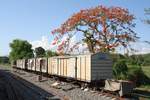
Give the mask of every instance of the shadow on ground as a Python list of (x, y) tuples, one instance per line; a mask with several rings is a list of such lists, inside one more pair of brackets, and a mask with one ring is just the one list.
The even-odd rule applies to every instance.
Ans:
[[(27, 98), (32, 98), (33, 95), (29, 95), (33, 93), (33, 94), (37, 94), (33, 96), (37, 96), (36, 95), (38, 96), (35, 98), (39, 97), (40, 98), (36, 100), (59, 100), (60, 100), (58, 96), (53, 95), (53, 94), (48, 92), (37, 86), (25, 80), (15, 76), (11, 73), (10, 74), (10, 70), (8, 70), (0, 69), (0, 79), (4, 79), (2, 80), (0, 80), (0, 82), (3, 82), (3, 85), (5, 86), (2, 87), (0, 87), (1, 92), (0, 91), (0, 95), (1, 96), (1, 93), (3, 96), (5, 96), (5, 97), (0, 97), (1, 100), (1, 98), (4, 98), (5, 99), (2, 100), (9, 100), (9, 98), (6, 98), (7, 97), (10, 97), (7, 95), (11, 95), (6, 91), (8, 90), (4, 90), (6, 89), (7, 85), (6, 85), (10, 79), (8, 79), (10, 78), (5, 76), (9, 76), (14, 77), (14, 80), (13, 81), (15, 81), (14, 83), (16, 83), (17, 80), (19, 84), (19, 86), (15, 86), (16, 84), (13, 84), (14, 87), (20, 87), (19, 91), (18, 91), (21, 96), (26, 98), (22, 99), (25, 100), (30, 100), (28, 99), (24, 99)], [(25, 92), (23, 92), (23, 90), (28, 90)], [(25, 88), (27, 89), (22, 89), (21, 87)], [(11, 80), (10, 84), (11, 83), (13, 83)], [(4, 87), (6, 87), (4, 88), (2, 88)], [(35, 99), (33, 99), (35, 100), (37, 99)], [(19, 82), (20, 81), (22, 82)]]

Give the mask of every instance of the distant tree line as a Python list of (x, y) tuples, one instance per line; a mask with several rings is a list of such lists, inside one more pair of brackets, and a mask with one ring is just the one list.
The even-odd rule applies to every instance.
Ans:
[(114, 63), (120, 60), (124, 60), (128, 63), (126, 64), (133, 65), (147, 66), (150, 66), (150, 53), (146, 53), (148, 54), (142, 54), (132, 55), (128, 56), (130, 55), (115, 54), (111, 54), (111, 58), (112, 57)]
[(9, 57), (5, 56), (0, 56), (0, 64), (4, 64), (9, 63)]
[(40, 47), (35, 48), (33, 51), (32, 46), (28, 41), (24, 40), (16, 39), (11, 42), (13, 43), (10, 43), (10, 45), (11, 51), (9, 55), (10, 61), (14, 61), (18, 59), (26, 59), (34, 57), (48, 57), (55, 56), (59, 55), (57, 53), (50, 50), (45, 50), (44, 48)]

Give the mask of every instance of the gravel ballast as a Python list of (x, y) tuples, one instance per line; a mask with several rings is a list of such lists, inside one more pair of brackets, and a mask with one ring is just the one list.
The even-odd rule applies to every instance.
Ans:
[(93, 91), (89, 89), (80, 89), (82, 88), (78, 86), (70, 83), (57, 81), (52, 78), (43, 77), (42, 81), (40, 83), (38, 80), (38, 75), (33, 73), (20, 70), (16, 70), (18, 71), (14, 71), (13, 74), (17, 75), (22, 78), (32, 83), (33, 84), (34, 84), (47, 91), (56, 95), (57, 95), (63, 99), (70, 100), (119, 100), (119, 99), (112, 96), (106, 95), (105, 93), (105, 95), (101, 93), (99, 93), (95, 91)]

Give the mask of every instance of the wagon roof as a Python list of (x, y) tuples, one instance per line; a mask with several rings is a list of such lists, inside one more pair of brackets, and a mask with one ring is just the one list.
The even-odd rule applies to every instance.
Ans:
[(95, 55), (108, 54), (106, 53), (98, 52), (100, 53), (93, 53), (81, 54), (68, 55), (59, 56), (49, 57), (52, 58), (73, 58), (78, 56), (91, 55)]

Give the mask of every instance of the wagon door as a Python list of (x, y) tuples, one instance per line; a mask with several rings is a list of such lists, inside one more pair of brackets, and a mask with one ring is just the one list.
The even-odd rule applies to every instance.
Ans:
[(47, 71), (47, 60), (46, 59), (42, 59), (40, 62), (40, 71), (44, 72), (45, 74)]
[(28, 60), (25, 60), (25, 69), (27, 69), (28, 65)]
[(76, 66), (77, 68), (76, 63), (76, 58), (69, 58), (68, 66), (67, 71), (67, 76), (72, 78), (76, 78), (77, 76), (77, 70)]

